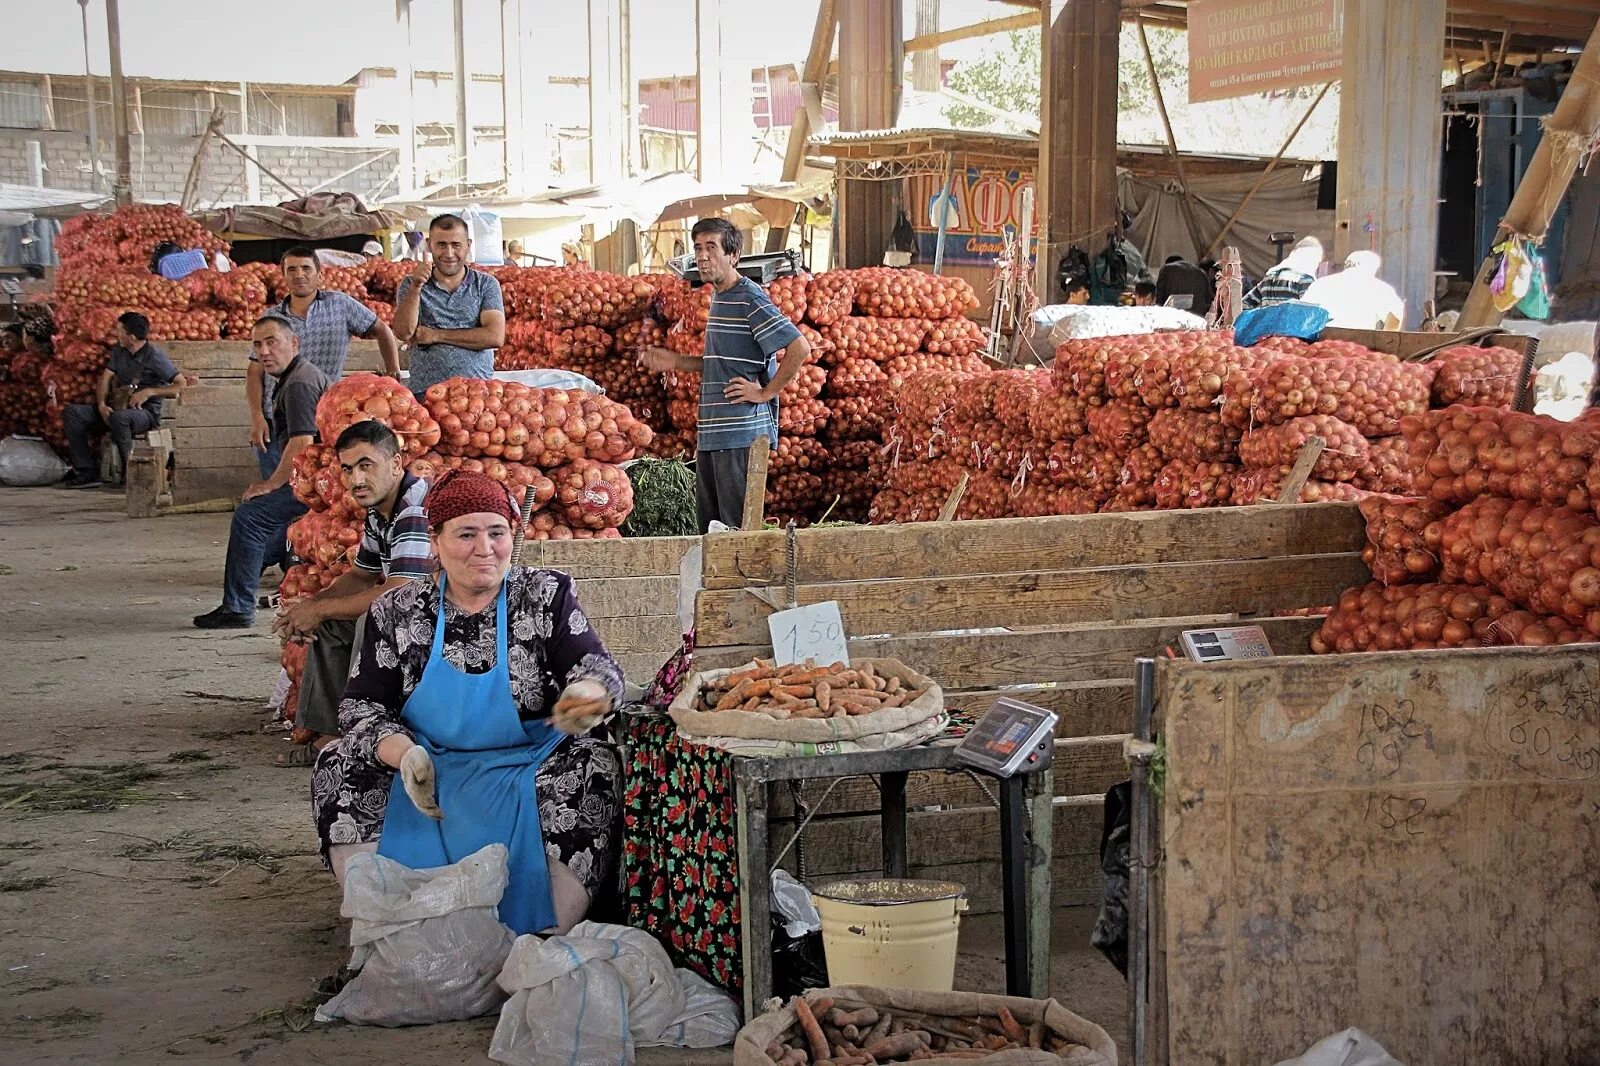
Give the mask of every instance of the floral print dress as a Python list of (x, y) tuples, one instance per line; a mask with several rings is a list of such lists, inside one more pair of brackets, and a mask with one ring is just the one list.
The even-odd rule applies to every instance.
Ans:
[[(420, 680), (430, 654), (441, 593), (436, 581), (416, 580), (379, 596), (368, 610), (363, 645), (355, 659), (339, 713), (342, 737), (319, 753), (311, 779), (312, 803), (324, 862), (330, 846), (378, 841), (395, 771), (377, 760), (376, 746), (391, 734), (412, 735), (400, 718), (405, 703)], [(571, 577), (555, 571), (513, 567), (506, 577), (508, 658), (513, 698), (524, 721), (548, 717), (563, 688), (580, 679), (597, 680), (620, 706), (623, 675), (580, 608)], [(548, 858), (566, 864), (596, 899), (615, 866), (622, 773), (619, 755), (598, 730), (562, 741), (536, 772), (535, 789)], [(495, 666), (496, 603), (471, 615), (446, 602), (443, 656), (452, 666), (468, 673), (482, 673)]]

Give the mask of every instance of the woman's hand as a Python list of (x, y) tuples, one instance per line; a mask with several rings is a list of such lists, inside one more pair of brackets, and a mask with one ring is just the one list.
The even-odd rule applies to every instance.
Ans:
[(604, 687), (597, 681), (585, 679), (573, 682), (566, 687), (552, 710), (552, 723), (556, 729), (566, 734), (573, 735), (584, 733), (598, 725), (612, 711), (612, 699)]
[(436, 800), (436, 778), (431, 758), (422, 746), (413, 744), (400, 760), (399, 770), (405, 791), (420, 812), (436, 820), (441, 820), (444, 815)]

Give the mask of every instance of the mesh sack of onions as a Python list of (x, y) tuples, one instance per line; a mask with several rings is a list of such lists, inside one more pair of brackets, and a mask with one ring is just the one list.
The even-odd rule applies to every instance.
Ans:
[(1256, 350), (1261, 351), (1269, 355), (1276, 354), (1299, 356), (1304, 355), (1311, 349), (1311, 344), (1299, 338), (1280, 335), (1274, 335), (1262, 339), (1254, 346)]
[(619, 527), (631, 512), (633, 500), (632, 484), (625, 471), (613, 464), (586, 459), (579, 459), (549, 471), (555, 486), (555, 495), (548, 507), (558, 520), (574, 530), (581, 529), (599, 530)]
[(917, 270), (882, 267), (873, 267), (854, 271), (855, 307), (863, 315), (891, 318), (949, 319), (958, 317), (978, 307), (978, 299), (970, 284), (962, 278), (929, 274)]
[(766, 291), (769, 298), (778, 309), (796, 325), (800, 324), (805, 317), (811, 280), (809, 275), (800, 274), (775, 279), (767, 286)]
[(598, 327), (603, 330), (613, 330), (626, 321), (641, 317), (652, 304), (656, 294), (655, 286), (643, 279), (596, 271), (566, 269), (554, 276), (543, 292), (542, 316), (552, 329), (561, 330), (582, 326)]
[[(1235, 481), (1232, 503), (1241, 506), (1276, 502), (1291, 471), (1289, 467), (1281, 466), (1276, 468), (1254, 468), (1241, 470)], [(1336, 482), (1308, 479), (1303, 485), (1296, 502), (1303, 503), (1346, 502), (1358, 502), (1366, 497), (1367, 493), (1348, 482)]]
[(1432, 388), (1432, 399), (1435, 406), (1446, 407), (1455, 404), (1492, 407), (1510, 407), (1513, 403), (1524, 360), (1521, 354), (1503, 347), (1483, 348), (1465, 345), (1446, 349), (1435, 356), (1433, 362), (1437, 369)]
[(1151, 409), (1134, 400), (1113, 400), (1101, 406), (1090, 408), (1085, 415), (1090, 436), (1102, 446), (1124, 455), (1133, 448), (1148, 441), (1147, 427), (1153, 415)]
[(476, 458), (460, 456), (444, 456), (432, 451), (409, 465), (408, 470), (416, 476), (432, 481), (453, 470), (463, 470), (483, 474), (504, 485), (513, 492), (519, 502), (524, 499), (526, 490), (531, 487), (534, 491), (534, 507), (542, 507), (553, 498), (555, 491), (554, 483), (544, 470), (535, 466), (493, 458)]
[(442, 429), (429, 409), (416, 399), (407, 388), (391, 378), (368, 373), (355, 373), (347, 375), (324, 392), (317, 406), (316, 421), (320, 440), (333, 443), (345, 429), (359, 421), (374, 419), (387, 425), (400, 439), (404, 459), (414, 458), (439, 444)]
[(1345, 591), (1310, 642), (1312, 651), (1318, 654), (1421, 649), (1480, 647), (1497, 643), (1495, 624), (1515, 611), (1514, 604), (1484, 587), (1464, 584), (1425, 584), (1385, 585), (1375, 582)]
[[(1261, 366), (1266, 354), (1220, 343), (1215, 346), (1201, 344), (1192, 351), (1170, 361), (1168, 370), (1170, 394), (1179, 407), (1189, 410), (1216, 410), (1231, 378), (1235, 389), (1250, 381), (1250, 372)], [(1242, 417), (1230, 423), (1245, 429), (1248, 425), (1248, 395)]]
[(1571, 423), (1495, 408), (1454, 406), (1407, 419), (1401, 428), (1407, 440), (1414, 495), (1462, 505), (1486, 493), (1582, 511), (1591, 511), (1600, 483), (1591, 472), (1591, 463), (1600, 449), (1600, 420), (1588, 414)]
[(1411, 494), (1413, 477), (1410, 467), (1407, 437), (1399, 435), (1369, 440), (1369, 458), (1352, 482), (1358, 488), (1369, 491), (1407, 496)]
[(605, 358), (612, 351), (613, 337), (598, 326), (583, 325), (569, 328), (547, 330), (543, 340), (543, 347), (555, 364), (562, 367), (583, 368)]
[(645, 317), (626, 322), (619, 326), (613, 335), (614, 351), (619, 355), (631, 355), (647, 348), (665, 346), (667, 323), (652, 317)]
[(1355, 426), (1363, 435), (1377, 437), (1398, 433), (1401, 418), (1427, 410), (1434, 370), (1418, 364), (1387, 363), (1363, 359), (1284, 357), (1265, 366), (1256, 377), (1252, 415), (1255, 421), (1272, 425), (1309, 415), (1331, 415)]
[(1194, 411), (1170, 408), (1155, 411), (1147, 428), (1149, 442), (1169, 461), (1177, 460), (1195, 462), (1230, 461), (1236, 457), (1241, 434), (1239, 430), (1224, 424), (1219, 411)]
[(825, 401), (831, 416), (825, 433), (830, 442), (853, 442), (874, 440), (881, 436), (885, 424), (882, 399), (870, 396), (835, 396)]
[(352, 563), (362, 534), (362, 518), (328, 511), (310, 511), (290, 525), (287, 538), (291, 550), (298, 559), (327, 568)]
[(817, 436), (825, 430), (830, 416), (827, 406), (818, 400), (808, 399), (797, 402), (780, 403), (778, 413), (778, 423), (780, 434), (787, 434), (797, 436)]
[(920, 352), (915, 352), (907, 355), (895, 357), (882, 364), (890, 390), (898, 389), (909, 375), (928, 371), (947, 374), (978, 375), (988, 373), (989, 369), (978, 356), (954, 357), (938, 356)]
[(1076, 439), (1087, 434), (1086, 406), (1073, 392), (1053, 381), (1051, 385), (1039, 391), (1028, 413), (1028, 430), (1032, 436), (1044, 442)]
[(1155, 484), (1162, 470), (1168, 462), (1163, 453), (1152, 444), (1146, 444), (1135, 448), (1127, 455), (1119, 472), (1118, 483), (1112, 498), (1120, 504), (1118, 510), (1133, 510), (1153, 508), (1156, 504)]
[(818, 365), (807, 364), (802, 366), (796, 376), (779, 394), (779, 405), (783, 405), (816, 400), (822, 393), (829, 378), (828, 370)]
[(1060, 388), (1075, 395), (1087, 406), (1097, 406), (1104, 403), (1108, 398), (1105, 374), (1107, 361), (1115, 350), (1102, 340), (1092, 339), (1073, 339), (1057, 347), (1052, 368)]
[(925, 320), (909, 318), (875, 318), (863, 316), (848, 316), (838, 320), (824, 330), (824, 337), (834, 346), (834, 358), (838, 359), (848, 356), (858, 356), (882, 363), (898, 356), (908, 355), (919, 350), (927, 329)]
[[(1081, 437), (1074, 442), (1066, 458), (1066, 475), (1068, 482), (1093, 494), (1099, 502), (1108, 499), (1117, 488), (1126, 454), (1112, 450), (1090, 437)], [(1058, 442), (1050, 448), (1045, 465), (1047, 471), (1054, 472), (1058, 451), (1064, 442)]]
[(971, 356), (985, 349), (987, 341), (984, 329), (972, 320), (963, 317), (932, 321), (923, 342), (924, 348), (929, 354), (955, 356)]
[(1011, 370), (1000, 372), (996, 375), (999, 379), (992, 400), (995, 417), (1008, 429), (1017, 433), (1031, 433), (1029, 422), (1031, 411), (1041, 392), (1052, 387), (1052, 380), (1048, 370)]
[(1236, 482), (1241, 470), (1236, 464), (1216, 462), (1204, 463), (1169, 462), (1161, 468), (1154, 485), (1157, 506), (1162, 509), (1201, 508), (1226, 505), (1232, 502)]
[(1321, 437), (1326, 444), (1311, 471), (1311, 477), (1329, 481), (1350, 481), (1361, 471), (1371, 457), (1369, 443), (1354, 427), (1331, 416), (1307, 416), (1290, 420), (1280, 425), (1258, 427), (1245, 433), (1238, 446), (1239, 459), (1245, 467), (1258, 468), (1292, 467), (1304, 445), (1313, 437)]
[(1536, 613), (1563, 617), (1572, 624), (1600, 635), (1600, 524), (1592, 516), (1526, 502), (1484, 497), (1441, 519), (1436, 532), (1443, 580), (1481, 583)]
[(673, 286), (658, 289), (656, 306), (661, 317), (676, 325), (682, 325), (685, 330), (692, 333), (704, 333), (714, 290), (710, 284), (692, 288), (685, 284), (681, 288)]
[(1011, 480), (987, 474), (980, 473), (971, 475), (967, 488), (958, 504), (955, 514), (955, 520), (970, 520), (1002, 518), (1011, 516)]
[(1438, 579), (1440, 563), (1438, 554), (1428, 543), (1428, 529), (1449, 513), (1447, 506), (1428, 501), (1396, 496), (1372, 495), (1360, 502), (1359, 509), (1364, 519), (1368, 544), (1363, 551), (1363, 560), (1377, 581), (1386, 585), (1427, 582)]
[(828, 327), (850, 314), (854, 304), (856, 282), (853, 271), (835, 270), (816, 276), (812, 281), (807, 294), (807, 320), (816, 327)]
[(548, 510), (534, 513), (526, 529), (525, 535), (527, 540), (618, 539), (622, 536), (619, 530), (613, 527), (606, 527), (598, 529), (580, 526), (574, 527), (565, 523), (557, 513)]

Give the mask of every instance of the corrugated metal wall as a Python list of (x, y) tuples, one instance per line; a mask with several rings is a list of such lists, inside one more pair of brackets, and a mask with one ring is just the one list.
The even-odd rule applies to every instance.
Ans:
[(35, 80), (0, 80), (0, 127), (38, 129), (44, 126), (44, 103), (41, 84)]

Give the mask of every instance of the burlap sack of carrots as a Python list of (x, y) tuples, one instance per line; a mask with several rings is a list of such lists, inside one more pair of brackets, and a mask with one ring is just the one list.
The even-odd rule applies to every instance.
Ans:
[(1116, 1046), (1103, 1029), (1069, 1011), (1054, 999), (1044, 1001), (965, 992), (943, 992), (855, 986), (811, 990), (779, 1010), (758, 1017), (741, 1028), (734, 1045), (733, 1066), (864, 1066), (869, 1063), (979, 1061), (991, 1066), (1117, 1066)]
[(904, 730), (944, 711), (943, 690), (929, 678), (892, 659), (860, 659), (848, 666), (803, 664), (779, 667), (764, 659), (738, 668), (706, 671), (692, 675), (668, 709), (681, 732), (692, 737), (723, 736), (809, 742), (850, 740)]

